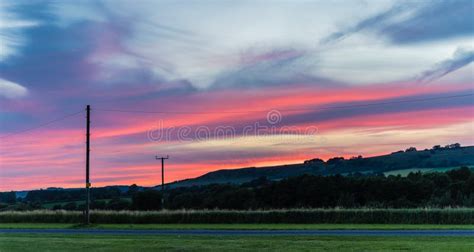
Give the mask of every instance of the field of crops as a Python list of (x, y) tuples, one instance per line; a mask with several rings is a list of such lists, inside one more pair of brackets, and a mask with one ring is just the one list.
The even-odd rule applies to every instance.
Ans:
[[(407, 169), (395, 170), (384, 172), (384, 175), (387, 176), (392, 175), (396, 176), (398, 175), (403, 176), (407, 176), (408, 174), (412, 172), (413, 173), (419, 172), (423, 173), (442, 172), (440, 173), (446, 172), (452, 170), (459, 169), (459, 167), (458, 166), (455, 166), (451, 167), (447, 167), (427, 168), (415, 168)], [(474, 166), (465, 166), (468, 167), (471, 169), (474, 169)]]
[[(111, 223), (139, 224), (148, 223), (164, 224), (181, 223), (206, 223), (210, 224), (225, 223), (341, 223), (389, 224), (474, 224), (474, 208), (453, 208), (439, 209), (435, 208), (411, 209), (370, 209), (303, 209), (238, 211), (226, 210), (192, 210), (164, 211), (91, 211), (91, 222), (104, 224)], [(49, 210), (38, 210), (36, 211), (10, 211), (0, 212), (0, 223), (79, 223), (83, 221), (83, 213), (79, 211)]]

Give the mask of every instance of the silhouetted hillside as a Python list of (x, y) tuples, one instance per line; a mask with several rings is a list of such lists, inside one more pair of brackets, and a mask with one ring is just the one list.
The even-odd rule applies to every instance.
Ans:
[(270, 180), (279, 180), (290, 177), (299, 176), (304, 174), (317, 175), (329, 175), (340, 174), (344, 175), (377, 174), (392, 171), (411, 169), (429, 170), (458, 168), (460, 166), (470, 166), (474, 165), (474, 146), (461, 147), (457, 144), (453, 144), (445, 147), (435, 146), (431, 149), (426, 149), (418, 152), (413, 146), (404, 151), (399, 151), (386, 155), (364, 158), (360, 156), (347, 159), (340, 157), (331, 158), (325, 162), (317, 158), (305, 161), (305, 163), (256, 168), (256, 167), (233, 169), (229, 169), (214, 171), (193, 179), (189, 179), (172, 183), (168, 186), (173, 188), (182, 186), (203, 185), (215, 183), (229, 183), (238, 184), (254, 180), (260, 177), (265, 177)]

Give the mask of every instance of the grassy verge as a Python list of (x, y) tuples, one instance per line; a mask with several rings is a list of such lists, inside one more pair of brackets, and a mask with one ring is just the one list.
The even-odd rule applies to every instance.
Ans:
[(1, 234), (0, 239), (0, 251), (132, 251), (399, 251), (403, 250), (412, 251), (471, 251), (474, 246), (474, 240), (470, 237), (308, 237), (280, 236), (276, 237), (268, 236), (241, 237), (221, 236), (217, 237), (213, 236), (115, 236), (103, 235), (99, 236), (87, 235), (33, 235), (21, 234), (10, 235)]
[(206, 229), (229, 230), (359, 230), (443, 230), (456, 229), (469, 230), (474, 229), (474, 225), (435, 225), (425, 224), (421, 225), (411, 224), (97, 224), (86, 226), (75, 224), (49, 223), (0, 223), (0, 229), (70, 229), (81, 228), (104, 229)]

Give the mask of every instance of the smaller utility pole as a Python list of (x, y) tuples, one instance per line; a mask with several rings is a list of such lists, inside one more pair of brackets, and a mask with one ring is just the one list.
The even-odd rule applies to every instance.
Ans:
[(86, 110), (86, 208), (85, 213), (86, 215), (85, 220), (85, 224), (90, 224), (90, 215), (89, 211), (90, 207), (90, 186), (91, 186), (89, 178), (90, 160), (90, 109), (90, 105), (87, 105)]
[(162, 204), (162, 208), (164, 208), (164, 161), (165, 159), (169, 159), (169, 155), (165, 156), (167, 157), (163, 157), (155, 156), (156, 160), (160, 160), (161, 158), (161, 170), (162, 184), (161, 188), (162, 194), (161, 202)]

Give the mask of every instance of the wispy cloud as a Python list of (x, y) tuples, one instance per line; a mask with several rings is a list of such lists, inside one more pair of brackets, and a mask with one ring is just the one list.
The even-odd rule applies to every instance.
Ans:
[(266, 51), (248, 50), (240, 55), (240, 61), (234, 69), (228, 69), (219, 74), (215, 79), (210, 88), (259, 88), (273, 86), (300, 84), (304, 84), (315, 85), (323, 87), (336, 87), (344, 84), (313, 74), (314, 70), (317, 66), (318, 58), (309, 51), (290, 48), (280, 48)]
[(320, 44), (328, 44), (328, 43), (340, 41), (353, 34), (361, 31), (365, 29), (369, 29), (379, 27), (386, 25), (388, 21), (395, 19), (399, 15), (409, 9), (409, 6), (400, 5), (396, 5), (387, 10), (376, 15), (362, 20), (354, 25), (340, 31), (335, 32), (324, 38), (320, 40)]
[(20, 98), (26, 96), (28, 92), (28, 90), (24, 87), (19, 84), (3, 79), (0, 78), (0, 96), (2, 96), (6, 98)]
[(403, 2), (403, 4), (396, 4), (391, 8), (374, 16), (361, 20), (353, 26), (331, 34), (320, 41), (320, 43), (325, 44), (338, 41), (358, 32), (365, 31), (370, 31), (374, 32), (378, 35), (388, 38), (392, 43), (399, 44), (406, 44), (424, 42), (474, 35), (474, 22), (472, 22), (472, 13), (474, 9), (474, 2), (470, 0), (454, 0), (452, 1), (423, 1)]
[(468, 65), (474, 61), (474, 49), (466, 49), (460, 48), (455, 51), (452, 58), (443, 61), (437, 64), (431, 69), (425, 71), (417, 77), (417, 81), (421, 83), (428, 83), (441, 78), (446, 75)]
[(24, 30), (33, 27), (38, 26), (40, 22), (30, 19), (26, 19), (22, 17), (17, 15), (12, 9), (14, 5), (7, 2), (0, 2), (0, 61), (4, 60), (9, 56), (16, 54), (18, 49), (26, 43), (27, 39), (23, 33)]
[(427, 42), (452, 38), (471, 36), (474, 34), (474, 23), (472, 18), (472, 14), (474, 10), (474, 2), (471, 0), (452, 0), (450, 1), (419, 1), (424, 4), (414, 14), (399, 22), (393, 22), (384, 27), (380, 27), (379, 34), (388, 36), (393, 43), (404, 44), (423, 42)]

